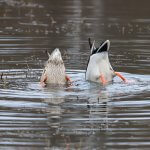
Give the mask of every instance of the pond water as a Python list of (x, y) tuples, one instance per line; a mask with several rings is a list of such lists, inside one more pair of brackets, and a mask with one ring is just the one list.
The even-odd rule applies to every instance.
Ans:
[[(150, 8), (149, 10), (150, 1), (146, 0), (141, 1), (119, 0), (95, 0), (91, 1), (69, 0), (61, 1), (55, 0), (46, 0), (42, 1), (38, 0), (0, 0), (0, 74), (2, 79), (0, 81), (0, 149), (23, 150), (77, 150), (81, 149), (85, 150), (120, 149), (150, 149), (150, 47)], [(113, 83), (103, 86), (85, 81), (85, 70), (90, 52), (88, 42), (89, 37), (96, 40), (97, 45), (108, 38), (111, 42), (110, 54), (110, 60), (114, 70), (121, 72), (130, 82), (124, 84), (119, 78), (115, 77)], [(67, 69), (67, 73), (74, 82), (74, 85), (69, 87), (50, 87), (42, 88), (39, 83), (40, 78), (44, 64), (47, 59), (46, 50), (53, 51), (56, 47), (60, 48), (65, 65)]]

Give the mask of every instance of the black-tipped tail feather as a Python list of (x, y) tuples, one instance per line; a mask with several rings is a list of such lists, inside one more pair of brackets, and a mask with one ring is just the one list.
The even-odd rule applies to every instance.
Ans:
[(89, 40), (89, 44), (91, 51), (91, 55), (98, 53), (104, 52), (109, 50), (110, 46), (110, 42), (111, 41), (107, 40), (105, 42), (101, 42), (103, 43), (97, 48), (95, 46), (91, 46), (94, 45), (94, 41), (92, 45), (92, 43), (90, 38), (87, 40)]

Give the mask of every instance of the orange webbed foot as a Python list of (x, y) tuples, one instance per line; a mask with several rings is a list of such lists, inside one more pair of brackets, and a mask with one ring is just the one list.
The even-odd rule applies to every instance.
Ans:
[(120, 78), (126, 83), (127, 81), (119, 72), (115, 72), (116, 75)]
[(104, 76), (105, 75), (100, 75), (100, 82), (104, 85), (106, 85), (107, 82)]
[(70, 77), (67, 75), (65, 76), (67, 83), (67, 84), (72, 85), (72, 81)]
[(41, 77), (41, 79), (40, 83), (42, 87), (45, 87), (46, 85), (47, 76), (45, 75)]

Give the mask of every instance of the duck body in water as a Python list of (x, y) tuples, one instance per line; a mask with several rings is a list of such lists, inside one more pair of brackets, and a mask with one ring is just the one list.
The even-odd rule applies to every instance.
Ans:
[(65, 66), (60, 52), (58, 48), (57, 48), (50, 54), (48, 53), (49, 58), (48, 61), (47, 61), (41, 77), (41, 81), (40, 82), (43, 87), (47, 85), (47, 84), (60, 85), (64, 85), (69, 83), (70, 82), (70, 78), (66, 75), (65, 68)]
[(90, 55), (86, 71), (86, 80), (87, 80), (100, 83), (105, 84), (108, 82), (112, 81), (113, 79), (116, 75), (120, 77), (123, 81), (127, 81), (126, 80), (120, 73), (114, 71), (109, 61), (108, 52), (108, 51), (110, 47), (110, 42), (111, 41), (107, 40), (101, 44), (97, 49), (94, 44), (95, 43), (94, 41), (92, 45), (90, 38), (89, 39), (89, 43), (91, 50), (91, 55)]

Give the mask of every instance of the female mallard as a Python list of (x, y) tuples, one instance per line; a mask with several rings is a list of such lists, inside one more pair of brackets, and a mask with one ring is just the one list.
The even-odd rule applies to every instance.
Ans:
[(100, 47), (96, 48), (94, 44), (95, 40), (92, 45), (89, 37), (89, 44), (91, 49), (91, 53), (87, 67), (86, 74), (86, 80), (87, 80), (95, 82), (99, 82), (103, 84), (106, 84), (108, 82), (113, 80), (113, 79), (116, 75), (120, 77), (123, 81), (127, 81), (126, 80), (120, 73), (114, 71), (110, 64), (108, 55), (108, 51), (110, 47), (110, 42), (111, 41), (107, 40), (100, 45)]
[(41, 81), (40, 81), (42, 86), (46, 86), (48, 84), (55, 84), (64, 85), (69, 83), (70, 82), (70, 78), (66, 75), (65, 68), (62, 58), (61, 54), (58, 48), (57, 48), (50, 54), (48, 53), (49, 58), (46, 64), (41, 77)]

